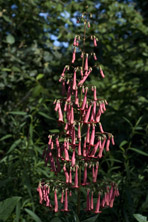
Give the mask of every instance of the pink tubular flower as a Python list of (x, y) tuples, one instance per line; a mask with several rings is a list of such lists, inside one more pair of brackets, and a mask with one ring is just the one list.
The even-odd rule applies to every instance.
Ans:
[(110, 136), (107, 140), (106, 147), (106, 151), (108, 152), (109, 151), (110, 141)]
[(67, 194), (68, 190), (66, 189), (65, 189), (65, 196), (64, 207), (64, 211), (69, 211), (68, 208), (68, 192)]
[(52, 140), (51, 145), (51, 150), (54, 149), (54, 145)]
[(95, 213), (101, 213), (100, 208), (100, 193), (98, 193), (98, 197), (96, 207)]
[(92, 105), (90, 105), (88, 109), (87, 113), (84, 120), (84, 123), (88, 123), (88, 121), (90, 114)]
[(80, 80), (80, 83), (79, 81), (78, 86), (84, 85), (82, 84), (85, 82), (92, 70), (92, 68), (90, 67), (88, 72), (86, 71), (84, 76), (82, 80)]
[(92, 128), (93, 126), (92, 130), (90, 142), (90, 145), (93, 146), (94, 145), (95, 133), (95, 125), (93, 124)]
[(93, 150), (92, 151), (90, 155), (90, 157), (94, 157), (97, 151), (99, 146), (100, 146), (101, 141), (99, 139), (98, 141), (95, 145)]
[(79, 166), (77, 165), (76, 164), (75, 171), (75, 182), (73, 187), (75, 188), (79, 188), (78, 183), (78, 170)]
[(66, 100), (64, 107), (64, 112), (68, 111), (67, 110), (67, 102)]
[(101, 205), (104, 209), (106, 203), (105, 198), (105, 196), (104, 196), (101, 203)]
[(70, 124), (74, 124), (74, 113), (73, 106), (71, 106), (71, 111), (70, 120)]
[(65, 174), (66, 182), (67, 183), (69, 183), (69, 177), (66, 167), (66, 162), (63, 167), (63, 170)]
[(79, 139), (78, 150), (78, 156), (81, 156), (81, 139)]
[(75, 36), (73, 44), (73, 46), (76, 46), (77, 36)]
[(105, 103), (103, 101), (102, 106), (103, 110), (106, 111)]
[(61, 75), (61, 77), (64, 77), (66, 69), (67, 69), (67, 66), (65, 66)]
[(76, 58), (76, 48), (74, 48), (73, 54), (72, 63), (74, 63)]
[(86, 157), (86, 136), (84, 139), (83, 152), (83, 157)]
[(96, 101), (94, 101), (93, 104), (93, 108), (90, 120), (90, 122), (94, 122), (95, 121), (96, 111)]
[(94, 100), (97, 101), (96, 88), (96, 86), (94, 86)]
[(81, 66), (81, 72), (80, 70), (81, 76), (82, 78), (83, 76), (83, 70)]
[(78, 94), (78, 90), (76, 86), (75, 95), (75, 106), (76, 104), (79, 108), (79, 101)]
[(94, 60), (98, 60), (97, 59), (95, 52), (94, 54), (93, 52)]
[(87, 204), (86, 211), (90, 211), (90, 196), (89, 198), (90, 189), (87, 189)]
[(112, 145), (115, 145), (114, 138), (113, 134), (111, 137)]
[(61, 201), (59, 202), (63, 203), (64, 201), (64, 190), (62, 190), (61, 199)]
[(86, 52), (86, 55), (85, 66), (84, 70), (87, 71), (88, 71), (88, 54)]
[(90, 208), (92, 211), (94, 207), (93, 204), (93, 192), (92, 190), (91, 195)]
[(84, 96), (82, 105), (81, 110), (84, 110), (85, 108), (85, 106), (87, 102), (87, 95), (88, 87), (86, 87), (85, 90), (85, 95)]
[(52, 136), (50, 135), (47, 137), (49, 138), (48, 145), (50, 145), (52, 140)]
[(55, 206), (54, 211), (57, 212), (58, 212), (58, 203), (57, 194), (57, 190), (55, 188), (54, 194), (54, 198)]
[(41, 187), (41, 183), (39, 183), (37, 190), (39, 193), (39, 199), (40, 197), (39, 203), (42, 204), (43, 198), (42, 190)]
[(103, 79), (105, 76), (102, 69), (101, 68), (100, 66), (100, 73)]
[(79, 122), (78, 125), (78, 139), (81, 139), (81, 127)]
[(96, 121), (97, 123), (100, 122), (101, 113), (100, 109), (99, 109), (96, 115)]
[(64, 148), (65, 160), (68, 161), (69, 161), (69, 154), (67, 148), (67, 140), (65, 138), (64, 143)]
[(88, 127), (86, 137), (86, 142), (89, 143), (90, 141), (90, 124), (88, 124)]
[(70, 167), (69, 179), (69, 183), (72, 184), (72, 168)]
[(72, 167), (74, 166), (76, 161), (75, 156), (75, 149), (74, 147), (73, 151), (71, 163)]
[(94, 46), (97, 47), (97, 43), (95, 35), (93, 39), (94, 41)]
[(99, 121), (99, 125), (101, 133), (104, 133), (104, 131), (101, 123)]
[(60, 104), (60, 100), (57, 100), (56, 103), (55, 109), (53, 110), (57, 111), (59, 108)]
[(88, 28), (90, 28), (90, 22), (87, 23)]
[(72, 89), (75, 90), (76, 90), (76, 68), (74, 71), (73, 81), (73, 85)]
[(105, 194), (105, 198), (106, 206), (109, 206), (110, 199), (109, 198), (109, 194), (108, 190)]
[(110, 200), (110, 204), (109, 205), (111, 209), (113, 206), (114, 201), (115, 197), (115, 192), (113, 192), (113, 193)]
[(62, 122), (63, 122), (63, 116), (60, 104), (59, 102), (58, 115), (59, 113), (59, 121)]

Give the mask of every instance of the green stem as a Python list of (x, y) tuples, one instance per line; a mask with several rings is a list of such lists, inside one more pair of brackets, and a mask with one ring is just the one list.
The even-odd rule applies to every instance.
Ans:
[[(79, 217), (80, 213), (80, 206), (81, 192), (81, 165), (79, 165), (78, 178), (78, 183), (79, 187), (77, 191), (77, 214)], [(84, 24), (84, 29), (83, 44), (83, 53), (85, 53), (85, 45), (86, 31), (86, 21)], [(84, 72), (84, 56), (83, 54), (82, 63), (82, 69)], [(81, 90), (80, 103), (81, 105), (82, 95), (82, 89)]]

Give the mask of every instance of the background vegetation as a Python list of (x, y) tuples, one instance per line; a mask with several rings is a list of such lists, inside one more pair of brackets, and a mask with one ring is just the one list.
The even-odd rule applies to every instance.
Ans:
[[(122, 222), (147, 221), (145, 216), (148, 211), (148, 199), (146, 175), (148, 171), (146, 161), (148, 156), (147, 151), (147, 141), (148, 83), (147, 79), (148, 67), (148, 26), (148, 11), (145, 10), (148, 5), (147, 1), (133, 0), (96, 0), (92, 1), (42, 0), (0, 0), (0, 30), (1, 34), (0, 43), (0, 100), (1, 104), (0, 111), (0, 132), (1, 136), (0, 163), (0, 221), (43, 222), (48, 221), (55, 222), (66, 221), (107, 222), (118, 221)], [(36, 189), (40, 178), (49, 178), (53, 176), (42, 160), (42, 153), (46, 146), (49, 133), (57, 129), (56, 116), (53, 110), (52, 101), (60, 95), (60, 87), (57, 80), (63, 69), (63, 65), (70, 63), (72, 56), (72, 46), (74, 35), (81, 32), (83, 28), (75, 22), (76, 16), (84, 11), (86, 5), (88, 5), (88, 11), (94, 15), (91, 22), (91, 27), (88, 34), (95, 34), (99, 40), (96, 52), (98, 58), (103, 67), (106, 78), (102, 81), (98, 72), (91, 74), (89, 82), (97, 86), (97, 91), (101, 98), (106, 98), (109, 103), (108, 108), (103, 118), (103, 127), (115, 135), (116, 146), (112, 148), (110, 153), (105, 155), (101, 164), (100, 169), (106, 176), (118, 180), (120, 196), (116, 201), (113, 209), (106, 209), (98, 216), (82, 212), (79, 219), (74, 210), (65, 216), (64, 213), (52, 214), (46, 207), (39, 205), (38, 196)], [(85, 204), (82, 199), (82, 211)]]

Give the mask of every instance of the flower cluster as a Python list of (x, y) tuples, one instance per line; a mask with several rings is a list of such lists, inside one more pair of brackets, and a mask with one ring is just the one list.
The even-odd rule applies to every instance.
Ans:
[[(98, 97), (97, 94), (96, 86), (90, 86), (92, 87), (85, 86), (86, 80), (94, 69), (89, 64), (89, 57), (93, 57), (96, 62), (97, 58), (95, 52), (87, 53), (84, 49), (86, 32), (84, 31), (84, 36), (75, 35), (73, 45), (74, 47), (71, 64), (65, 66), (59, 80), (62, 85), (62, 97), (54, 101), (54, 109), (58, 117), (58, 123), (63, 127), (63, 131), (58, 135), (54, 134), (49, 136), (48, 147), (44, 152), (43, 157), (47, 166), (50, 162), (50, 169), (54, 172), (57, 177), (56, 180), (52, 180), (48, 183), (40, 182), (37, 190), (39, 193), (40, 202), (41, 204), (45, 202), (48, 207), (57, 213), (59, 210), (58, 202), (60, 201), (63, 205), (62, 211), (68, 211), (68, 200), (69, 196), (72, 196), (72, 190), (79, 190), (80, 193), (82, 187), (86, 189), (87, 196), (86, 197), (86, 210), (95, 212), (96, 213), (100, 213), (100, 207), (103, 208), (106, 206), (113, 207), (114, 198), (119, 195), (119, 192), (116, 184), (111, 181), (107, 182), (97, 183), (99, 167), (99, 161), (103, 156), (103, 152), (108, 152), (111, 142), (114, 146), (114, 136), (110, 133), (104, 131), (101, 122), (101, 116), (106, 110), (107, 101)], [(81, 51), (82, 66), (74, 66), (78, 49)], [(82, 18), (84, 22), (84, 30), (86, 30), (86, 27), (90, 28), (90, 24), (83, 14)], [(89, 37), (93, 42), (94, 47), (96, 47), (98, 39), (94, 36)], [(97, 195), (98, 199), (95, 207), (94, 207), (93, 195)], [(104, 78), (105, 76), (101, 67), (99, 66), (101, 78)], [(61, 179), (57, 179), (62, 172), (65, 176), (64, 180)], [(50, 190), (54, 190), (54, 198), (51, 202), (51, 196)], [(82, 39), (83, 41), (83, 47), (81, 50), (80, 45)], [(87, 175), (92, 175), (91, 179)]]

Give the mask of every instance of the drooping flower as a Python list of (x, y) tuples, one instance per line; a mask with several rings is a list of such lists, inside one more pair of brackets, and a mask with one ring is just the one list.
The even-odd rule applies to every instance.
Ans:
[(76, 56), (76, 48), (74, 47), (73, 55), (72, 62), (73, 64), (75, 62)]
[(73, 90), (76, 90), (76, 75), (77, 69), (74, 70), (73, 81), (73, 88), (72, 86)]
[(84, 70), (87, 71), (88, 71), (88, 54), (86, 53), (85, 66)]
[(89, 117), (90, 117), (90, 113), (92, 105), (90, 105), (86, 114), (84, 121), (84, 123), (88, 123)]
[(92, 190), (91, 195), (90, 208), (92, 211), (94, 207), (93, 202), (93, 192)]
[(93, 54), (94, 60), (97, 60), (96, 54), (94, 52)]
[(105, 76), (101, 67), (100, 68), (100, 73), (103, 79)]
[(39, 183), (37, 190), (39, 192), (39, 196), (40, 200), (39, 199), (40, 204), (42, 204), (43, 198), (42, 190), (41, 187), (41, 183)]
[(95, 124), (93, 124), (92, 127), (92, 131), (90, 141), (90, 145), (93, 146), (94, 145), (95, 133)]
[(98, 194), (97, 204), (96, 205), (95, 213), (101, 213), (100, 208), (100, 191)]
[(57, 190), (55, 188), (54, 195), (54, 201), (55, 205), (54, 210), (56, 212), (58, 212), (58, 203), (57, 194)]
[(97, 41), (95, 35), (93, 39), (94, 41), (94, 46), (97, 47)]
[(75, 171), (75, 181), (74, 179), (75, 182), (73, 187), (75, 188), (79, 188), (78, 179), (78, 170), (79, 166), (77, 165), (76, 164)]

